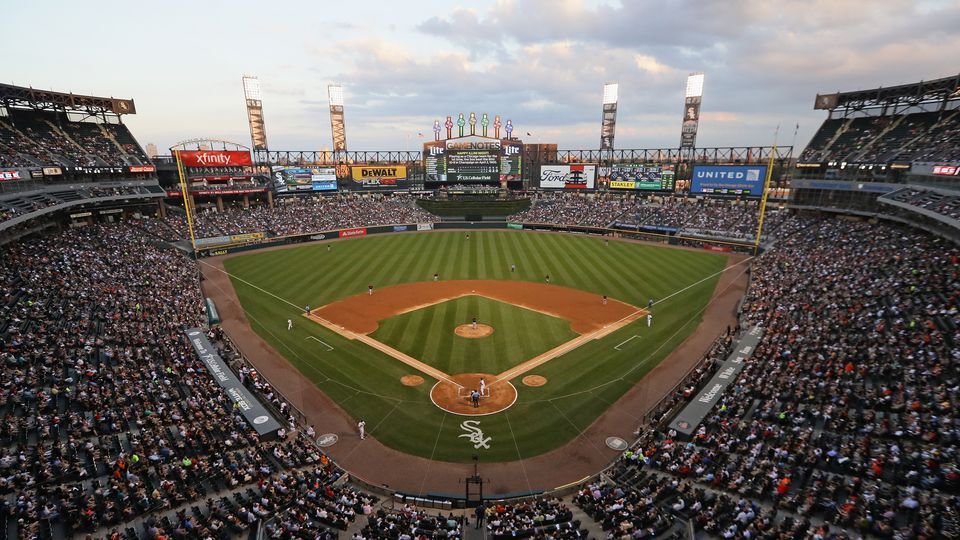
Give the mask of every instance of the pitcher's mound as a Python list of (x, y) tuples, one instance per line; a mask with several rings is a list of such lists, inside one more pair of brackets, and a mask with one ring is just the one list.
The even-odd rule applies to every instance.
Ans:
[(408, 386), (417, 386), (423, 383), (424, 381), (423, 377), (416, 375), (406, 375), (402, 376), (400, 380), (403, 385)]
[(464, 324), (456, 327), (455, 331), (456, 335), (466, 338), (482, 338), (491, 335), (494, 331), (493, 327), (485, 324), (478, 324), (476, 329), (472, 328), (472, 324)]
[(539, 387), (544, 385), (547, 383), (547, 379), (545, 377), (538, 375), (529, 375), (522, 378), (522, 383), (527, 386), (534, 387)]

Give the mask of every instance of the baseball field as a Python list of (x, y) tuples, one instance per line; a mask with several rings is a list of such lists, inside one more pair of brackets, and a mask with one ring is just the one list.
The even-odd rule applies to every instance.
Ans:
[[(727, 262), (724, 255), (579, 236), (508, 231), (474, 232), (455, 231), (376, 236), (246, 254), (223, 261), (252, 329), (349, 414), (365, 421), (368, 435), (397, 450), (435, 460), (466, 462), (477, 454), (485, 462), (527, 459), (569, 442), (693, 332)], [(482, 377), (484, 390), (475, 406), (471, 395)], [(639, 419), (642, 411), (622, 411)]]

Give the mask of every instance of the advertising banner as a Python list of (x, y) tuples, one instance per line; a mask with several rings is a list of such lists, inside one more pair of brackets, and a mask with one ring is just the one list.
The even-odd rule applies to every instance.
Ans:
[(579, 165), (542, 165), (540, 169), (540, 182), (539, 187), (545, 189), (593, 189), (595, 185), (597, 165), (589, 165), (581, 164)]
[(617, 164), (608, 169), (609, 187), (613, 189), (626, 189), (668, 191), (674, 191), (674, 170), (673, 165), (645, 164)]
[(683, 119), (681, 137), (681, 148), (691, 148), (695, 147), (701, 102), (701, 97), (695, 96), (685, 98), (684, 116)]
[(428, 231), (433, 229), (433, 224), (431, 223), (418, 223), (417, 226), (417, 231)]
[(352, 229), (347, 229), (339, 231), (338, 236), (341, 238), (357, 237), (362, 236), (366, 236), (367, 232), (367, 228), (356, 228)]
[(148, 173), (156, 171), (156, 167), (152, 165), (144, 165), (140, 166), (129, 166), (129, 172), (134, 173)]
[(389, 166), (351, 166), (351, 178), (353, 183), (364, 189), (369, 188), (390, 188), (405, 187), (407, 179), (407, 170), (406, 166), (391, 165)]
[(734, 382), (744, 366), (745, 362), (756, 348), (764, 334), (761, 327), (755, 326), (740, 339), (734, 350), (722, 364), (717, 372), (700, 392), (674, 419), (670, 424), (670, 428), (686, 435), (691, 435), (714, 406), (719, 402), (725, 389)]
[(281, 425), (272, 415), (241, 383), (236, 375), (219, 355), (215, 348), (201, 329), (195, 328), (187, 330), (186, 334), (199, 358), (205, 364), (211, 375), (235, 404), (244, 418), (261, 436), (273, 433), (280, 429)]
[(950, 165), (934, 165), (932, 168), (932, 174), (937, 175), (960, 175), (960, 166)]
[(522, 180), (522, 164), (523, 144), (521, 143), (504, 140), (501, 145), (500, 168), (500, 181), (505, 182), (518, 181)]
[(752, 166), (695, 166), (692, 174), (691, 193), (762, 196), (767, 167), (763, 165), (754, 165)]
[(225, 167), (248, 166), (252, 165), (252, 159), (249, 151), (201, 151), (180, 151), (179, 154), (183, 165), (187, 167)]
[(0, 181), (15, 180), (19, 180), (21, 177), (19, 171), (15, 170), (0, 170)]
[(273, 166), (272, 169), (277, 192), (298, 191), (335, 191), (337, 187), (336, 169), (334, 167), (314, 168), (279, 166)]
[(507, 229), (523, 230), (524, 226), (522, 223), (518, 223), (508, 222), (507, 225)]
[(42, 168), (44, 176), (53, 176), (62, 175), (62, 169), (59, 167), (44, 167)]

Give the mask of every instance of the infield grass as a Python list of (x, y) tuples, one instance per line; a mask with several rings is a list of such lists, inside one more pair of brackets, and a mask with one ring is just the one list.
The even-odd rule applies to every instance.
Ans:
[[(467, 296), (392, 317), (380, 323), (372, 337), (430, 365), (448, 374), (469, 373), (487, 373), (495, 375), (576, 337), (568, 321), (509, 304), (478, 296)], [(475, 315), (480, 322), (494, 327), (494, 334), (483, 338), (466, 338), (455, 335), (454, 330), (457, 326), (470, 322)]]
[[(333, 242), (331, 252), (321, 243), (234, 257), (224, 261), (252, 328), (352, 416), (365, 419), (368, 431), (381, 442), (398, 450), (434, 459), (467, 462), (478, 452), (484, 462), (517, 460), (540, 454), (573, 439), (695, 330), (727, 259), (723, 255), (624, 242), (570, 235), (511, 231), (471, 231), (469, 241), (461, 231), (376, 236)], [(485, 434), (492, 439), (489, 450), (477, 450), (462, 437), (461, 422), (470, 418), (449, 414), (432, 405), (428, 393), (435, 380), (416, 387), (402, 386), (398, 380), (412, 368), (359, 342), (351, 341), (301, 317), (303, 305), (318, 307), (347, 296), (365, 292), (368, 283), (379, 288), (402, 283), (431, 280), (435, 271), (447, 279), (479, 279), (539, 281), (548, 273), (553, 284), (603, 294), (637, 306), (682, 291), (654, 307), (654, 325), (649, 329), (643, 319), (554, 359), (529, 373), (548, 377), (547, 385), (530, 389), (514, 379), (519, 394), (517, 403), (504, 412), (478, 418)], [(418, 323), (407, 339), (426, 350), (442, 351), (453, 329)], [(401, 321), (386, 320), (381, 331), (392, 333)], [(314, 336), (335, 348), (329, 351), (308, 336)], [(618, 350), (613, 347), (632, 336), (638, 336)], [(294, 330), (286, 331), (287, 318), (295, 320)], [(449, 360), (469, 365), (467, 357)], [(641, 411), (622, 411), (617, 414), (638, 415)], [(542, 331), (539, 324), (524, 335)], [(670, 389), (648, 389), (658, 395)], [(510, 273), (510, 264), (517, 264), (517, 273)]]

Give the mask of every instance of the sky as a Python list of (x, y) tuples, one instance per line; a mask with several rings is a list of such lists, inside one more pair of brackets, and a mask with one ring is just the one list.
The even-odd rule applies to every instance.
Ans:
[(332, 146), (327, 101), (327, 84), (344, 85), (347, 145), (350, 150), (413, 150), (432, 135), (433, 120), (464, 112), (500, 114), (526, 142), (556, 143), (564, 149), (598, 149), (603, 83), (620, 83), (615, 148), (671, 148), (679, 146), (685, 79), (693, 71), (706, 73), (697, 147), (769, 145), (779, 125), (779, 144), (805, 145), (827, 115), (813, 109), (815, 94), (890, 86), (960, 73), (960, 0), (820, 0), (798, 1), (750, 0), (425, 0), (284, 1), (262, 2), (208, 0), (152, 2), (0, 0), (5, 32), (0, 44), (0, 81), (58, 91), (135, 99), (138, 113), (124, 119), (141, 144), (155, 143), (162, 150), (182, 140), (209, 137), (250, 145), (240, 76), (255, 75), (261, 82), (267, 134), (270, 150), (321, 150)]

